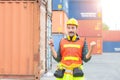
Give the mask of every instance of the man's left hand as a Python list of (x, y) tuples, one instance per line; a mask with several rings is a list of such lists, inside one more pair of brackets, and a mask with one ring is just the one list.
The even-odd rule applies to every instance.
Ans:
[(94, 47), (96, 44), (95, 40), (94, 42), (93, 40), (90, 44), (90, 47)]

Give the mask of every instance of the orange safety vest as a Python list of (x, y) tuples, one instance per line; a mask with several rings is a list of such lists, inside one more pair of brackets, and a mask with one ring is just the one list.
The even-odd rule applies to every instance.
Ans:
[(84, 38), (80, 38), (79, 40), (75, 41), (68, 41), (68, 40), (63, 38), (60, 43), (60, 47), (61, 57), (62, 55), (61, 63), (67, 66), (70, 66), (74, 64), (74, 65), (81, 64), (82, 64), (82, 50), (84, 46)]

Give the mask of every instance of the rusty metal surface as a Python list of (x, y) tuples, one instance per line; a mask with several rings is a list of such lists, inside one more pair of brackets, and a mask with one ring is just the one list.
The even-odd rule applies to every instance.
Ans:
[(4, 1), (6, 2), (0, 2), (0, 75), (34, 75), (35, 73), (34, 64), (37, 64), (38, 62), (39, 61), (35, 62), (34, 59), (34, 54), (38, 54), (38, 50), (39, 36), (39, 24), (38, 20), (39, 14), (38, 15), (39, 8), (38, 10), (37, 3), (35, 2), (15, 2), (17, 1), (10, 2)]

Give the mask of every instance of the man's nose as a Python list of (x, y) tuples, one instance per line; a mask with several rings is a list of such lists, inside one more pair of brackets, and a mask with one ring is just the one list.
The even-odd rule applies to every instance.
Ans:
[(71, 29), (70, 27), (70, 31), (73, 31), (72, 27)]

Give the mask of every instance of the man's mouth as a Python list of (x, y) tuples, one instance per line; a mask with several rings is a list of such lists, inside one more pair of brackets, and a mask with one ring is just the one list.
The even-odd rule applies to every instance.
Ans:
[(69, 32), (70, 34), (73, 33), (74, 35), (74, 32)]

